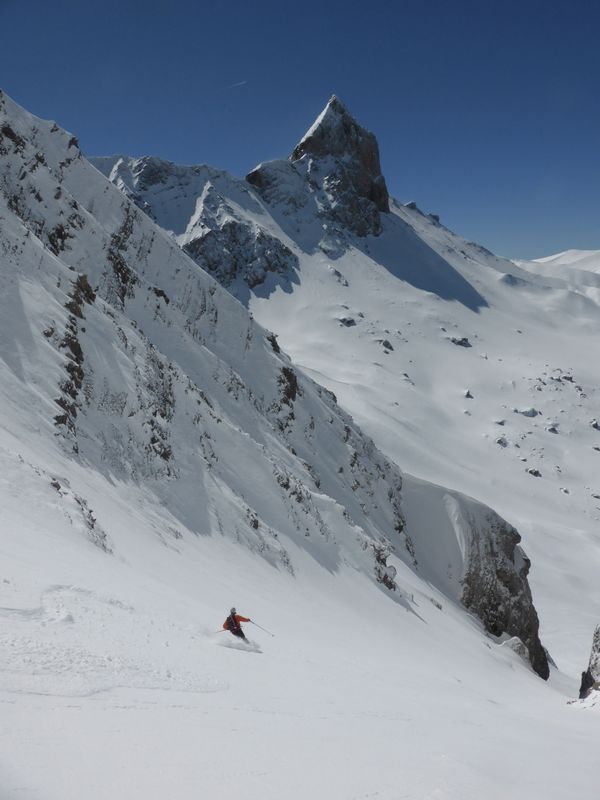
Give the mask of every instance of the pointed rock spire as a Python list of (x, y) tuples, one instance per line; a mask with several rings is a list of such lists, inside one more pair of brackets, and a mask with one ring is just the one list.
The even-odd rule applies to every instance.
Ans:
[(381, 171), (378, 143), (374, 134), (359, 125), (336, 95), (333, 95), (320, 115), (295, 148), (290, 158), (293, 163), (308, 155), (319, 158), (330, 156), (342, 161), (356, 193), (360, 196), (373, 202), (379, 211), (389, 212), (389, 199), (385, 180)]
[(357, 133), (362, 130), (342, 102), (336, 95), (332, 95), (325, 107), (305, 134), (295, 148), (291, 156), (292, 161), (299, 160), (306, 152), (315, 155), (344, 155), (354, 149), (354, 141), (357, 137)]
[(385, 180), (381, 172), (378, 143), (375, 136), (357, 123), (340, 100), (334, 95), (293, 151), (288, 160), (261, 164), (247, 175), (246, 179), (268, 204), (284, 206), (288, 215), (301, 208), (311, 209), (321, 221), (327, 243), (320, 242), (330, 253), (337, 252), (351, 234), (361, 237), (380, 234), (382, 229), (381, 212), (389, 213), (389, 198)]

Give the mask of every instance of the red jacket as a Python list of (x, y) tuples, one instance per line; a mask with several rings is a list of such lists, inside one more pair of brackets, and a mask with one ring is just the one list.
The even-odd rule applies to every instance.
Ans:
[[(236, 628), (239, 628), (241, 622), (250, 622), (251, 620), (240, 615), (237, 614), (233, 617), (236, 624)], [(231, 629), (230, 628), (230, 622), (231, 616), (227, 617), (222, 627), (227, 630)]]

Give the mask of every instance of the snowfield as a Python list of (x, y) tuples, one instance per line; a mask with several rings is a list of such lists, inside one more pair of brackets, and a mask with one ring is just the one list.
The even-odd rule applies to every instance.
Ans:
[[(64, 800), (77, 797), (184, 798), (198, 792), (216, 798), (336, 797), (433, 798), (513, 798), (585, 796), (593, 783), (598, 714), (569, 704), (579, 684), (556, 672), (546, 685), (509, 646), (483, 639), (479, 625), (437, 592), (428, 590), (406, 570), (402, 583), (415, 597), (410, 610), (402, 610), (372, 589), (367, 579), (349, 569), (332, 577), (298, 548), (299, 576), (294, 580), (227, 540), (187, 537), (168, 547), (152, 532), (144, 497), (122, 486), (119, 500), (98, 509), (121, 544), (118, 559), (105, 554), (77, 533), (76, 521), (69, 521), (26, 463), (9, 464), (3, 456), (2, 476), (20, 489), (10, 507), (3, 507), (3, 581), (1, 586), (2, 764), (3, 796)], [(229, 633), (217, 633), (233, 598), (241, 610), (277, 634), (272, 638), (251, 625), (245, 627), (262, 654), (227, 647)], [(101, 499), (103, 486), (87, 488)]]
[[(279, 799), (552, 800), (593, 796), (597, 780), (598, 695), (576, 701), (600, 607), (600, 413), (597, 371), (600, 316), (597, 277), (589, 264), (575, 273), (508, 262), (461, 238), (411, 204), (388, 200), (375, 142), (334, 98), (287, 161), (258, 166), (245, 182), (209, 167), (179, 167), (157, 159), (84, 158), (73, 136), (25, 112), (0, 92), (0, 704), (0, 798), (31, 800)], [(248, 647), (220, 628), (232, 604), (273, 634), (247, 623)]]

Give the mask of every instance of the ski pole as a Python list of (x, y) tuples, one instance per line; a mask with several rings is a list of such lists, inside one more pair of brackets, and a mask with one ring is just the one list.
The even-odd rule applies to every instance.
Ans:
[(265, 632), (269, 635), (273, 637), (275, 636), (275, 635), (266, 629), (254, 622), (255, 621), (250, 620), (252, 624), (253, 624), (257, 627)]
[(221, 629), (212, 633), (215, 634), (222, 633), (227, 631), (227, 629)]

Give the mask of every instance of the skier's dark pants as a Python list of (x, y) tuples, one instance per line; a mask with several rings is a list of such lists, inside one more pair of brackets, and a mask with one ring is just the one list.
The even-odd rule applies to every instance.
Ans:
[(241, 628), (237, 629), (231, 629), (230, 627), (229, 631), (235, 636), (241, 638), (246, 641), (247, 641), (246, 637)]

